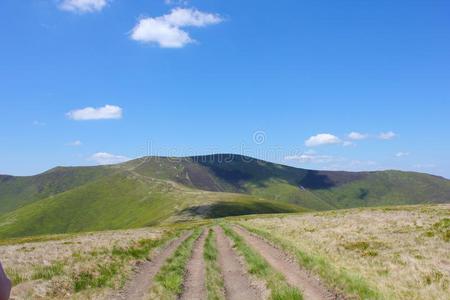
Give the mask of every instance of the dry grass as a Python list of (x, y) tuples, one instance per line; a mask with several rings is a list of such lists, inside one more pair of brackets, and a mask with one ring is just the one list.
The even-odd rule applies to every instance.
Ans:
[(107, 299), (111, 289), (120, 287), (124, 280), (131, 270), (140, 252), (125, 253), (116, 250), (149, 247), (148, 241), (158, 240), (163, 234), (163, 229), (136, 229), (82, 234), (75, 236), (43, 242), (23, 243), (0, 246), (0, 256), (7, 273), (16, 282), (11, 294), (14, 299), (71, 298), (103, 298)]
[(304, 253), (323, 258), (330, 265), (349, 274), (359, 276), (384, 298), (389, 299), (449, 299), (450, 277), (450, 255), (449, 228), (450, 205), (437, 205), (435, 206), (413, 206), (394, 208), (359, 209), (267, 218), (253, 218), (240, 222), (245, 226), (266, 231), (275, 238), (285, 242)]

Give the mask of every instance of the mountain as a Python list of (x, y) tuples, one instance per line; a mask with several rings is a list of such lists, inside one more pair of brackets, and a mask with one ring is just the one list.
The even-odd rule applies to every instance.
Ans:
[(228, 154), (178, 158), (166, 157), (145, 157), (116, 165), (89, 167), (58, 167), (38, 175), (26, 177), (0, 176), (0, 238), (44, 234), (138, 227), (162, 223), (176, 222), (198, 217), (219, 217), (233, 215), (259, 213), (294, 212), (306, 210), (323, 210), (356, 207), (426, 203), (450, 203), (450, 181), (444, 178), (421, 173), (394, 171), (366, 172), (344, 172), (307, 170), (272, 163), (244, 156)]

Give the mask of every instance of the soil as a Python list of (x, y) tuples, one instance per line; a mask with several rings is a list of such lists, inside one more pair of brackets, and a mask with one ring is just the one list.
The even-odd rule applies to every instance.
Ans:
[(284, 275), (287, 282), (291, 285), (300, 289), (305, 299), (342, 299), (335, 294), (329, 291), (326, 287), (322, 285), (318, 279), (314, 277), (307, 271), (301, 268), (292, 256), (277, 248), (261, 238), (252, 234), (240, 226), (234, 226), (234, 230), (240, 235), (242, 236), (247, 244), (258, 252), (274, 269)]
[(204, 230), (201, 236), (196, 241), (193, 249), (192, 256), (186, 268), (186, 273), (183, 288), (183, 292), (180, 297), (180, 299), (185, 300), (198, 299), (200, 300), (207, 299), (207, 291), (205, 281), (205, 271), (204, 250), (204, 246), (208, 230)]
[(226, 299), (232, 300), (253, 299), (264, 299), (264, 291), (260, 289), (261, 288), (252, 284), (249, 275), (240, 261), (237, 254), (232, 247), (232, 243), (225, 235), (221, 227), (216, 226), (214, 229), (216, 233), (217, 241), (217, 247), (219, 254), (219, 264), (222, 270), (223, 276), (224, 277), (225, 293)]
[(173, 255), (173, 254), (183, 241), (187, 239), (191, 234), (191, 232), (187, 232), (180, 237), (170, 242), (165, 246), (156, 251), (155, 255), (153, 255), (153, 259), (145, 262), (139, 266), (133, 278), (130, 279), (126, 284), (124, 288), (114, 299), (121, 300), (134, 300), (145, 299), (147, 298), (155, 276), (168, 258)]

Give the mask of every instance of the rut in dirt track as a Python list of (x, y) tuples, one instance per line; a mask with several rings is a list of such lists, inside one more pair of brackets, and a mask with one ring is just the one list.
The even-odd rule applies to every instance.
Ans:
[(301, 290), (305, 299), (317, 299), (319, 300), (340, 299), (342, 298), (329, 291), (326, 287), (321, 284), (319, 280), (311, 276), (307, 271), (300, 268), (293, 258), (261, 238), (249, 232), (245, 229), (239, 226), (234, 226), (233, 229), (244, 239), (247, 244), (258, 252), (274, 269), (283, 274), (289, 284), (298, 288)]
[(233, 300), (239, 300), (246, 299), (250, 300), (257, 299), (263, 299), (262, 292), (252, 285), (249, 276), (244, 267), (239, 261), (237, 253), (233, 250), (231, 242), (228, 237), (226, 237), (221, 227), (215, 226), (214, 231), (216, 232), (218, 255), (219, 253), (219, 264), (221, 268), (224, 280), (226, 299)]
[(151, 260), (143, 263), (132, 278), (127, 282), (123, 290), (117, 296), (112, 298), (118, 300), (139, 300), (147, 298), (155, 276), (168, 258), (173, 255), (173, 254), (183, 241), (184, 241), (193, 233), (187, 232), (178, 238), (170, 242), (164, 247), (158, 249)]
[(205, 281), (205, 263), (203, 253), (204, 255), (204, 245), (208, 230), (204, 230), (200, 237), (197, 240), (194, 245), (191, 258), (188, 263), (186, 269), (186, 274), (183, 286), (183, 292), (179, 298), (183, 300), (202, 299), (207, 299), (207, 293)]

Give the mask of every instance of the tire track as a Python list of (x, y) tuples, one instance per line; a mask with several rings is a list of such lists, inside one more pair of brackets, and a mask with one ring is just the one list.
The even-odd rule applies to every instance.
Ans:
[(205, 240), (209, 230), (205, 229), (202, 234), (195, 243), (192, 253), (192, 256), (187, 265), (186, 270), (186, 274), (183, 286), (183, 292), (179, 298), (183, 300), (199, 299), (200, 300), (207, 299), (207, 292), (205, 280), (205, 272), (206, 274), (204, 256), (203, 258)]
[(231, 241), (226, 237), (221, 227), (216, 226), (214, 228), (217, 240), (217, 246), (219, 257), (219, 264), (221, 268), (224, 280), (226, 298), (230, 300), (240, 300), (244, 299), (248, 300), (259, 299), (263, 299), (262, 291), (258, 290), (251, 284), (249, 276), (244, 267), (240, 262), (237, 254), (232, 247)]
[(233, 226), (233, 229), (244, 239), (247, 244), (258, 252), (274, 269), (283, 274), (289, 284), (300, 289), (305, 299), (316, 299), (321, 300), (338, 299), (342, 299), (324, 287), (318, 279), (314, 278), (306, 271), (300, 268), (300, 267), (294, 259), (283, 251), (273, 246), (261, 238), (249, 232), (245, 229), (239, 226)]
[(180, 237), (169, 242), (166, 246), (161, 248), (153, 255), (151, 260), (148, 260), (141, 265), (131, 280), (128, 281), (122, 291), (115, 297), (112, 299), (121, 300), (137, 300), (144, 299), (147, 297), (155, 276), (168, 258), (173, 255), (173, 254), (183, 241), (185, 241), (193, 232), (186, 232)]
[(319, 280), (313, 277), (306, 271), (300, 268), (300, 267), (292, 257), (281, 250), (275, 247), (261, 238), (249, 232), (245, 229), (239, 226), (233, 226), (233, 229), (244, 239), (246, 243), (254, 249), (277, 271), (283, 274), (289, 284), (300, 289), (305, 299), (323, 300), (336, 299), (342, 299), (323, 286)]

